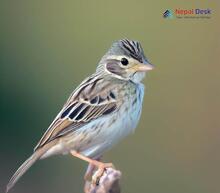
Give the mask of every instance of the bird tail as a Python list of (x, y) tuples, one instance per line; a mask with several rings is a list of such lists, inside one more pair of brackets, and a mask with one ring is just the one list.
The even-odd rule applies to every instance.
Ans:
[(49, 150), (53, 143), (49, 143), (45, 145), (37, 150), (22, 164), (17, 170), (11, 178), (8, 184), (7, 185), (6, 189), (6, 193), (10, 190), (23, 175), (37, 160), (41, 158), (41, 156)]

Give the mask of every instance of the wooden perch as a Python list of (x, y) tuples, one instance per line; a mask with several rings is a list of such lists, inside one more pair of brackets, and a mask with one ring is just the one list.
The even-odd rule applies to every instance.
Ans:
[(86, 193), (119, 193), (121, 192), (120, 189), (119, 181), (121, 177), (121, 172), (112, 168), (107, 168), (102, 177), (100, 178), (99, 185), (96, 185), (90, 182), (91, 181), (87, 181), (85, 182), (84, 191)]

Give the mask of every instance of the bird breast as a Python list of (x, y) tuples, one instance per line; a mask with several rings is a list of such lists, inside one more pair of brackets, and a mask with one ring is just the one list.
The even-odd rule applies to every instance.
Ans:
[(121, 133), (126, 136), (127, 135), (133, 132), (137, 126), (138, 123), (141, 115), (142, 106), (144, 94), (144, 85), (140, 83), (139, 84), (135, 84), (135, 86), (130, 93), (128, 93), (125, 101), (124, 101), (125, 103), (120, 111), (118, 116), (121, 121), (122, 124), (121, 125), (122, 130)]

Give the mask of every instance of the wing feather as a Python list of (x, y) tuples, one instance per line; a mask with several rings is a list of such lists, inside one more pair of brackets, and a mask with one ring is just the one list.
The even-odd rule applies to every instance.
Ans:
[(112, 90), (115, 89), (109, 84), (102, 84), (104, 83), (102, 78), (92, 78), (90, 77), (83, 82), (82, 82), (80, 86), (73, 92), (60, 112), (45, 133), (35, 148), (35, 152), (39, 148), (51, 141), (59, 137), (61, 137), (71, 132), (73, 132), (79, 129), (87, 123), (99, 117), (108, 115), (112, 113), (117, 110), (118, 106), (117, 100), (115, 95)]

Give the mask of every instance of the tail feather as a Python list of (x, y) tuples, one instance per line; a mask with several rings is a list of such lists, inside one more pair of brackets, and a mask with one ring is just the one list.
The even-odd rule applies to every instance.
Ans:
[(45, 145), (36, 151), (21, 165), (14, 174), (11, 178), (8, 184), (7, 185), (6, 189), (6, 193), (10, 190), (23, 175), (37, 160), (41, 158), (42, 155), (46, 152), (52, 147), (56, 140), (52, 141), (52, 142)]
[(38, 154), (35, 153), (30, 157), (22, 164), (11, 178), (8, 184), (7, 183), (6, 193), (12, 188), (24, 173), (36, 162), (39, 158)]

